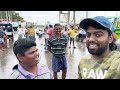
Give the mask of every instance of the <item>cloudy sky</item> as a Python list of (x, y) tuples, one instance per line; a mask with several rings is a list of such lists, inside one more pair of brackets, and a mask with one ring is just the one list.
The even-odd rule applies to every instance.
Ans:
[(48, 21), (52, 22), (53, 23), (58, 23), (59, 21), (59, 11), (15, 11), (17, 12), (21, 15), (19, 16), (22, 16), (25, 20), (29, 22), (30, 21), (42, 23), (44, 23)]
[[(17, 12), (21, 15), (19, 16), (22, 16), (25, 20), (29, 22), (30, 21), (34, 22), (38, 22), (42, 24), (44, 24), (48, 21), (50, 21), (52, 23), (58, 23), (59, 21), (59, 11), (15, 11)], [(90, 17), (99, 16), (103, 15), (101, 16), (116, 16), (116, 15), (120, 16), (120, 11), (89, 11), (88, 17), (89, 16)], [(77, 23), (81, 21), (80, 20), (86, 17), (86, 11), (77, 11), (76, 14), (76, 21)], [(73, 15), (71, 11), (71, 15), (70, 20), (71, 22), (73, 18), (72, 17)]]

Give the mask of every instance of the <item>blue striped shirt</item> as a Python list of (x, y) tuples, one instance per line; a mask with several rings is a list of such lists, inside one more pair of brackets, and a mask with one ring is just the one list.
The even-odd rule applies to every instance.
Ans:
[(67, 39), (65, 35), (61, 35), (60, 39), (58, 39), (56, 35), (52, 36), (48, 41), (48, 46), (51, 47), (51, 50), (54, 55), (60, 57), (64, 56), (66, 51)]

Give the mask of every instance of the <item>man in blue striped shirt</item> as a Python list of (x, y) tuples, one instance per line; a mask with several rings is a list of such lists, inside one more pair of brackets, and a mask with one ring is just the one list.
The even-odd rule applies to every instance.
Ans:
[(61, 32), (62, 28), (60, 24), (55, 24), (54, 27), (54, 34), (48, 41), (48, 49), (52, 54), (52, 66), (54, 79), (57, 79), (57, 72), (61, 72), (59, 71), (62, 70), (62, 79), (65, 79), (66, 78), (67, 68), (67, 64), (65, 55), (67, 43), (67, 39), (66, 36), (61, 34)]

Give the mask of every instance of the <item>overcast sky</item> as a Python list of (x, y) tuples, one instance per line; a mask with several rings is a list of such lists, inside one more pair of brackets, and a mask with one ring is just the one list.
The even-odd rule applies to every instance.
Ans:
[(53, 23), (58, 23), (59, 21), (59, 11), (15, 11), (18, 12), (20, 15), (21, 16), (27, 21), (39, 22), (44, 23), (48, 21), (52, 22)]
[[(48, 21), (50, 21), (52, 23), (58, 23), (59, 21), (59, 11), (15, 11), (17, 12), (21, 15), (19, 16), (22, 16), (25, 20), (29, 22), (30, 21), (34, 22), (38, 22), (42, 24), (44, 24)], [(114, 16), (119, 15), (120, 17), (120, 11), (89, 11), (89, 16), (88, 14), (89, 17), (100, 16)], [(76, 22), (80, 22), (81, 19), (86, 17), (86, 11), (77, 11), (76, 14)], [(73, 18), (72, 17), (72, 11), (71, 14), (70, 20), (71, 22)]]

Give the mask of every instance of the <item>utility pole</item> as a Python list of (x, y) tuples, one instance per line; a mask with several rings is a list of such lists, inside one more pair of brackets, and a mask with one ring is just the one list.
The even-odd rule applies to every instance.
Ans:
[(70, 23), (70, 11), (68, 11), (68, 26)]
[(2, 20), (2, 11), (0, 11), (1, 17)]
[(86, 17), (87, 19), (89, 14), (87, 10), (86, 12)]
[(9, 11), (8, 15), (9, 13), (8, 17), (9, 15), (9, 20), (12, 24), (12, 11)]
[(8, 23), (8, 11), (4, 11), (6, 12), (6, 19)]
[(8, 11), (8, 22), (10, 22), (10, 11)]
[(75, 19), (76, 15), (75, 17), (75, 11), (73, 11), (73, 16), (74, 26), (76, 23), (76, 17)]
[(10, 16), (11, 14), (11, 23), (12, 21), (12, 10)]
[(70, 11), (65, 12), (61, 11), (59, 11), (59, 23), (61, 23), (61, 14), (67, 15), (67, 17), (65, 16), (67, 19), (67, 23), (69, 26), (70, 18)]
[(4, 11), (6, 12), (6, 16), (7, 22), (11, 22), (12, 18), (12, 12), (10, 11)]
[(63, 14), (62, 11), (59, 11), (59, 23), (61, 23), (61, 14)]

